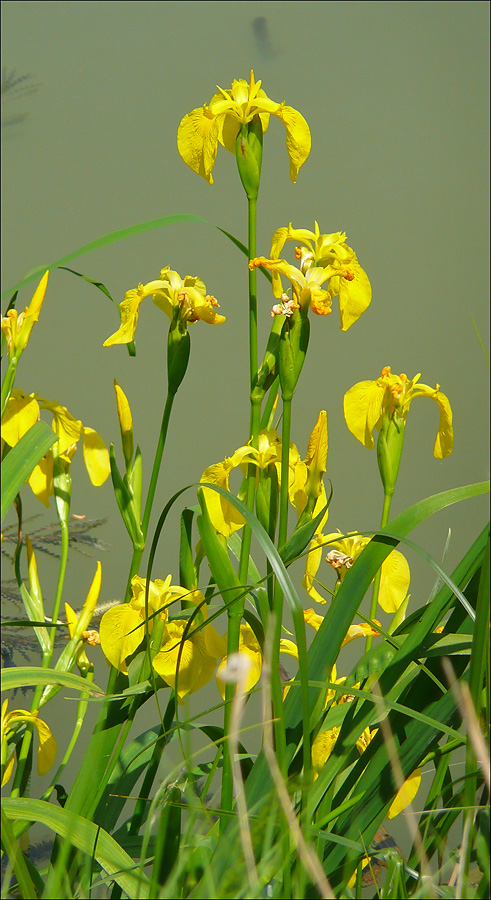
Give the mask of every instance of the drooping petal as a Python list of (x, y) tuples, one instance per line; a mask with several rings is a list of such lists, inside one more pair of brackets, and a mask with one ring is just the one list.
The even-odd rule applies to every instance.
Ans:
[(319, 775), (328, 760), (341, 729), (338, 726), (319, 733), (312, 744), (312, 764), (316, 777)]
[(311, 137), (309, 127), (303, 116), (296, 110), (291, 107), (280, 104), (276, 112), (272, 113), (284, 123), (287, 132), (286, 143), (288, 153), (290, 161), (290, 176), (293, 183), (297, 181), (298, 171), (309, 155), (311, 147)]
[(177, 142), (178, 150), (185, 163), (195, 172), (205, 178), (209, 184), (213, 184), (212, 172), (214, 165), (217, 151), (219, 127), (216, 117), (205, 107), (201, 107), (190, 112), (183, 118), (178, 129)]
[(110, 469), (109, 454), (106, 446), (102, 438), (94, 429), (83, 426), (83, 456), (88, 473), (92, 483), (96, 486), (102, 485), (106, 480), (110, 473)]
[(441, 392), (438, 387), (433, 389), (426, 385), (418, 383), (413, 394), (413, 398), (419, 396), (428, 397), (436, 402), (439, 408), (439, 427), (434, 446), (434, 456), (440, 460), (451, 454), (453, 447), (453, 437), (452, 412), (449, 401), (446, 395)]
[(383, 610), (388, 613), (395, 613), (400, 607), (407, 595), (410, 581), (410, 573), (409, 566), (405, 557), (398, 551), (394, 549), (389, 555), (381, 566), (381, 573), (379, 594), (378, 601)]
[(318, 631), (325, 617), (318, 615), (313, 609), (308, 609), (303, 612), (304, 621), (308, 624), (312, 626), (316, 631)]
[[(372, 295), (370, 282), (364, 270), (357, 263), (350, 265), (349, 277), (332, 278), (329, 286), (334, 295), (339, 293), (339, 307), (341, 322), (341, 331), (347, 331), (353, 323), (357, 321), (370, 304)], [(336, 286), (332, 283), (336, 281)]]
[(31, 488), (37, 499), (49, 508), (49, 497), (53, 495), (53, 457), (50, 451), (46, 456), (42, 458), (31, 474), (28, 480)]
[(59, 437), (59, 441), (57, 447), (59, 455), (66, 455), (70, 448), (77, 443), (82, 433), (83, 427), (81, 421), (74, 418), (69, 411), (55, 400), (51, 401), (38, 397), (40, 407), (51, 412), (53, 416), (52, 428)]
[(195, 632), (190, 639), (182, 640), (185, 628), (188, 623), (184, 620), (176, 620), (167, 623), (164, 640), (160, 651), (156, 655), (153, 661), (153, 665), (157, 672), (170, 687), (175, 689), (177, 684), (177, 692), (179, 699), (205, 685), (213, 676), (216, 666), (216, 661), (207, 653), (204, 635), (200, 632)]
[(392, 819), (402, 811), (407, 808), (414, 798), (419, 788), (421, 780), (421, 769), (416, 769), (406, 780), (398, 792), (387, 813), (387, 818)]
[(314, 585), (316, 575), (322, 558), (323, 546), (326, 539), (322, 534), (316, 534), (312, 540), (307, 558), (305, 573), (302, 581), (302, 585), (310, 596), (318, 603), (325, 604), (326, 601), (317, 590)]
[(343, 647), (352, 641), (359, 637), (379, 636), (380, 630), (367, 623), (357, 623), (349, 626), (348, 631), (341, 646)]
[[(245, 521), (243, 517), (230, 502), (221, 496), (218, 492), (204, 489), (204, 494), (208, 510), (213, 527), (221, 534), (228, 537), (244, 525)], [(226, 458), (223, 462), (208, 467), (203, 473), (200, 480), (203, 483), (215, 484), (229, 490), (229, 476), (234, 464), (234, 459)], [(251, 448), (242, 448), (248, 452)]]
[[(247, 671), (247, 675), (244, 686), (244, 690), (248, 691), (252, 689), (260, 678), (262, 663), (262, 654), (260, 646), (252, 629), (247, 623), (242, 623), (240, 627), (239, 646), (238, 650), (247, 656), (250, 664)], [(216, 675), (216, 679), (217, 685), (223, 698), (225, 697), (225, 683), (221, 676), (221, 672), (226, 668), (228, 656), (225, 656), (219, 666)]]
[(292, 641), (287, 639), (280, 639), (279, 652), (291, 656), (296, 659), (299, 660), (298, 648), (296, 644)]
[(21, 391), (14, 388), (8, 402), (1, 424), (1, 436), (11, 447), (15, 446), (18, 442), (36, 422), (39, 417), (39, 405), (34, 395), (27, 396)]
[(138, 647), (143, 640), (145, 633), (144, 620), (139, 611), (133, 608), (131, 603), (118, 605), (108, 610), (102, 617), (99, 630), (101, 644), (104, 654), (109, 662), (123, 673), (127, 674), (126, 660)]
[(374, 448), (373, 430), (379, 422), (382, 414), (386, 385), (379, 380), (375, 381), (365, 381), (357, 383), (344, 395), (344, 413), (347, 426), (352, 433), (365, 447), (370, 449)]
[(45, 775), (53, 765), (55, 761), (57, 750), (57, 743), (46, 722), (36, 716), (33, 721), (38, 733), (39, 743), (37, 758), (37, 771), (40, 776)]

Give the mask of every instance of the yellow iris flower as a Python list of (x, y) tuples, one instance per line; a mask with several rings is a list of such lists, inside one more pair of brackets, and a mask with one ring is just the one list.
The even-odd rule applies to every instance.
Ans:
[[(339, 532), (325, 536), (321, 534), (315, 535), (311, 543), (311, 548), (307, 558), (306, 568), (302, 584), (309, 594), (316, 602), (325, 604), (325, 600), (315, 588), (316, 575), (320, 564), (324, 545), (327, 552), (326, 561), (337, 570), (338, 578), (343, 578), (347, 570), (351, 567), (371, 538), (351, 533), (344, 536)], [(388, 613), (395, 613), (404, 601), (407, 595), (410, 581), (410, 571), (406, 558), (398, 551), (393, 549), (381, 566), (381, 575), (378, 602), (382, 609)]]
[[(110, 472), (109, 455), (103, 440), (95, 430), (83, 425), (80, 420), (75, 420), (66, 408), (54, 401), (49, 401), (35, 394), (26, 395), (21, 390), (13, 389), (1, 426), (1, 437), (12, 448), (40, 417), (40, 410), (45, 409), (53, 415), (52, 428), (58, 436), (57, 449), (58, 455), (69, 464), (76, 452), (78, 440), (82, 437), (83, 457), (90, 479), (95, 486), (103, 485)], [(44, 505), (49, 506), (49, 498), (53, 493), (53, 456), (50, 450), (33, 471), (28, 480), (35, 495)]]
[[(329, 293), (331, 299), (339, 295), (339, 309), (341, 321), (341, 330), (346, 331), (362, 314), (371, 303), (371, 286), (367, 275), (358, 262), (356, 254), (346, 242), (346, 233), (340, 232), (322, 235), (316, 221), (313, 232), (306, 229), (294, 229), (291, 223), (286, 227), (279, 228), (273, 236), (271, 250), (271, 260), (278, 259), (285, 243), (289, 241), (295, 241), (300, 245), (295, 247), (295, 255), (300, 264), (301, 271), (305, 273), (312, 267), (326, 268), (330, 270)], [(279, 274), (273, 270), (272, 274), (275, 297), (281, 293), (281, 284)]]
[(44, 775), (54, 764), (57, 750), (57, 743), (46, 722), (38, 718), (37, 711), (31, 712), (20, 709), (13, 710), (7, 714), (8, 698), (3, 703), (1, 714), (1, 749), (2, 763), (5, 767), (2, 780), (2, 787), (6, 784), (12, 774), (15, 758), (15, 750), (8, 754), (8, 747), (9, 739), (23, 725), (31, 723), (37, 728), (39, 743), (37, 757), (37, 771), (40, 776)]
[[(302, 460), (295, 444), (290, 441), (289, 460), (289, 499), (300, 517), (310, 500), (313, 507), (312, 515), (315, 516), (326, 504), (326, 496), (322, 478), (325, 471), (327, 452), (327, 418), (325, 412), (321, 412), (311, 434), (306, 459)], [(281, 439), (273, 428), (262, 430), (259, 436), (257, 449), (247, 445), (238, 448), (233, 456), (206, 468), (199, 482), (215, 484), (229, 490), (229, 478), (233, 469), (241, 466), (246, 475), (246, 465), (250, 464), (257, 465), (259, 482), (261, 472), (265, 472), (269, 466), (275, 466), (279, 485), (281, 484), (281, 458), (282, 446)], [(213, 527), (221, 534), (227, 538), (244, 525), (245, 520), (232, 504), (215, 491), (210, 491), (204, 490), (208, 510)]]
[[(123, 673), (127, 674), (126, 659), (135, 652), (145, 637), (145, 595), (146, 579), (134, 575), (132, 579), (131, 599), (128, 603), (118, 604), (107, 611), (101, 619), (99, 632), (102, 649), (107, 660)], [(171, 586), (171, 575), (164, 581), (158, 579), (150, 582), (148, 601), (148, 630), (151, 634), (153, 627), (153, 614), (157, 613), (166, 623), (168, 616), (167, 606), (177, 598), (190, 595), (187, 590), (179, 586)]]
[(209, 104), (193, 110), (183, 118), (178, 129), (177, 142), (179, 152), (185, 163), (194, 171), (213, 185), (212, 175), (219, 141), (227, 150), (235, 154), (235, 141), (241, 125), (251, 122), (255, 115), (259, 115), (264, 133), (268, 128), (270, 114), (282, 121), (286, 128), (286, 142), (290, 163), (290, 174), (292, 182), (296, 181), (299, 169), (309, 155), (311, 144), (311, 138), (308, 124), (299, 112), (283, 103), (277, 103), (269, 99), (261, 87), (261, 81), (256, 82), (252, 70), (249, 83), (243, 79), (234, 80), (230, 89), (226, 90), (218, 87), (218, 93), (211, 98)]
[(204, 283), (196, 276), (187, 276), (183, 279), (169, 267), (165, 267), (160, 274), (160, 278), (145, 285), (139, 284), (137, 288), (129, 290), (125, 295), (125, 299), (119, 304), (121, 319), (120, 328), (104, 342), (103, 346), (130, 343), (133, 339), (137, 325), (140, 305), (145, 298), (151, 296), (155, 305), (167, 314), (172, 321), (175, 308), (180, 308), (180, 318), (186, 325), (201, 320), (209, 324), (220, 324), (225, 321), (225, 317), (215, 312), (219, 302), (211, 295), (207, 295)]
[(6, 316), (1, 318), (1, 328), (6, 340), (9, 359), (15, 357), (19, 359), (29, 340), (33, 326), (38, 321), (47, 286), (49, 272), (47, 271), (41, 280), (28, 307), (25, 308), (23, 312), (19, 314), (16, 309), (11, 309), (7, 312)]
[(387, 366), (382, 369), (381, 377), (373, 381), (365, 381), (355, 384), (344, 396), (344, 413), (347, 426), (354, 436), (367, 448), (374, 448), (373, 429), (380, 430), (383, 418), (396, 410), (405, 422), (412, 400), (417, 397), (424, 397), (432, 399), (437, 403), (440, 415), (439, 426), (433, 451), (436, 458), (443, 459), (452, 452), (453, 442), (452, 412), (448, 398), (440, 391), (438, 383), (435, 388), (419, 383), (420, 374), (415, 375), (410, 381), (404, 373), (399, 376), (391, 374), (391, 369)]
[[(290, 281), (293, 291), (293, 303), (301, 306), (308, 303), (316, 315), (330, 315), (333, 297), (339, 296), (339, 307), (341, 322), (341, 330), (346, 331), (362, 314), (371, 302), (371, 285), (365, 272), (359, 264), (355, 252), (345, 243), (346, 233), (321, 234), (316, 221), (314, 232), (304, 229), (294, 229), (290, 223), (288, 227), (281, 227), (273, 235), (270, 260), (260, 256), (249, 263), (250, 268), (261, 265), (272, 271), (273, 294), (278, 298), (284, 298), (281, 274)], [(298, 268), (279, 257), (285, 243), (292, 240), (301, 242), (295, 249), (295, 255), (299, 264)], [(321, 288), (325, 281), (329, 282), (326, 288)]]

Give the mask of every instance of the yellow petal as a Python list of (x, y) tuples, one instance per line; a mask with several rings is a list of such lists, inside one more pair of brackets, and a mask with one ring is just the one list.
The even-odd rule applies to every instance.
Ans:
[(312, 763), (314, 771), (317, 775), (319, 774), (329, 758), (340, 731), (340, 727), (335, 727), (318, 734), (313, 743), (312, 748)]
[(8, 402), (6, 410), (1, 423), (1, 436), (11, 447), (15, 446), (24, 435), (36, 422), (39, 418), (39, 405), (34, 395), (28, 396), (18, 389), (14, 389)]
[(414, 390), (412, 399), (418, 396), (423, 396), (434, 400), (438, 404), (440, 414), (439, 427), (434, 446), (434, 457), (442, 459), (451, 454), (453, 447), (453, 437), (452, 412), (448, 398), (438, 388), (434, 389), (419, 382)]
[(114, 384), (116, 396), (118, 416), (122, 433), (125, 434), (132, 432), (133, 427), (132, 416), (130, 406), (126, 396), (124, 392), (115, 379), (114, 380)]
[(53, 416), (53, 421), (52, 426), (59, 439), (57, 447), (59, 455), (65, 455), (73, 445), (77, 443), (82, 433), (82, 422), (76, 419), (70, 414), (68, 410), (56, 401), (49, 401), (44, 398), (38, 398), (40, 407), (51, 412)]
[(296, 110), (287, 106), (280, 105), (274, 114), (284, 123), (287, 131), (286, 145), (290, 161), (290, 176), (293, 183), (296, 182), (298, 171), (309, 155), (311, 147), (311, 137), (309, 127), (303, 116)]
[(383, 402), (386, 389), (386, 385), (377, 381), (365, 381), (355, 384), (344, 396), (344, 413), (347, 426), (354, 436), (367, 448), (371, 449), (375, 446), (372, 431), (379, 422), (383, 411)]
[[(244, 525), (245, 521), (242, 516), (231, 503), (215, 491), (203, 489), (210, 518), (214, 528), (227, 538)], [(209, 467), (203, 472), (200, 481), (205, 484), (212, 483), (229, 490), (229, 475), (233, 467), (233, 459), (226, 458), (223, 462)]]
[(208, 683), (214, 673), (217, 662), (208, 655), (204, 637), (201, 632), (194, 633), (191, 639), (181, 640), (187, 623), (184, 619), (167, 623), (166, 630), (166, 638), (161, 650), (154, 658), (153, 665), (157, 672), (170, 687), (175, 689), (177, 683), (177, 694), (180, 699)]
[(313, 609), (307, 609), (309, 610), (304, 610), (303, 614), (305, 623), (311, 625), (317, 632), (323, 622), (325, 617), (318, 615), (320, 614), (315, 613)]
[(177, 142), (178, 150), (185, 163), (194, 171), (206, 179), (209, 184), (213, 184), (212, 170), (215, 162), (218, 140), (218, 124), (215, 117), (205, 108), (200, 108), (192, 111), (183, 118), (178, 129)]
[(83, 455), (85, 463), (90, 479), (95, 486), (99, 486), (103, 484), (110, 473), (109, 453), (103, 440), (95, 430), (87, 427), (83, 427)]
[(341, 646), (344, 647), (353, 640), (359, 637), (375, 636), (379, 636), (380, 631), (368, 623), (362, 623), (360, 624), (353, 624), (350, 626)]
[(49, 499), (53, 494), (53, 457), (50, 451), (46, 456), (42, 458), (39, 464), (35, 467), (28, 480), (31, 488), (37, 499), (49, 508)]
[(2, 788), (9, 780), (11, 776), (14, 767), (15, 755), (15, 750), (13, 750), (7, 760), (6, 764), (3, 778), (1, 784)]
[(451, 454), (453, 447), (453, 437), (452, 414), (450, 404), (447, 397), (442, 392), (437, 391), (433, 398), (439, 407), (440, 415), (439, 428), (435, 442), (434, 449), (434, 457), (442, 459)]
[(69, 631), (70, 638), (73, 638), (76, 626), (78, 622), (78, 618), (73, 609), (68, 603), (64, 603), (65, 612), (65, 616), (67, 624)]
[(326, 538), (321, 534), (316, 534), (312, 540), (307, 558), (305, 573), (302, 581), (302, 585), (310, 596), (318, 603), (325, 604), (326, 600), (319, 593), (314, 586), (315, 577), (317, 573), (322, 558), (323, 546)]
[(119, 604), (106, 612), (101, 619), (99, 632), (102, 649), (108, 661), (122, 672), (127, 673), (126, 660), (140, 645), (145, 635), (144, 617), (128, 603), (126, 604)]
[(341, 321), (341, 330), (345, 331), (349, 329), (354, 322), (358, 319), (367, 308), (371, 301), (371, 286), (368, 277), (362, 268), (357, 263), (350, 266), (350, 273), (353, 277), (352, 280), (342, 276), (337, 279), (339, 286), (337, 291), (333, 284), (334, 279), (332, 279), (329, 285), (334, 294), (339, 292), (339, 306)]
[(214, 627), (211, 623), (204, 626), (204, 636), (207, 653), (216, 660), (221, 659), (226, 655), (227, 643), (226, 638), (221, 636)]
[(57, 747), (57, 743), (47, 724), (42, 720), (36, 717), (33, 721), (38, 731), (39, 743), (37, 758), (37, 771), (40, 776), (45, 774), (53, 765), (56, 757)]
[(416, 769), (406, 780), (398, 792), (388, 811), (387, 816), (390, 819), (394, 818), (410, 804), (418, 791), (421, 780), (421, 769)]
[(103, 346), (109, 346), (128, 343), (133, 340), (138, 321), (139, 309), (141, 303), (146, 297), (155, 293), (161, 285), (161, 282), (152, 282), (144, 286), (141, 283), (137, 288), (126, 291), (125, 298), (119, 305), (121, 321), (120, 328), (104, 342)]
[(22, 326), (20, 330), (16, 352), (18, 356), (25, 348), (27, 344), (34, 324), (38, 321), (47, 286), (49, 270), (44, 275), (39, 284), (28, 307), (25, 312)]
[(292, 641), (285, 639), (280, 639), (280, 645), (279, 652), (293, 657), (298, 660), (299, 658), (297, 645)]
[(389, 555), (381, 566), (381, 574), (379, 595), (378, 600), (379, 604), (385, 612), (391, 613), (395, 613), (399, 608), (407, 596), (410, 580), (410, 573), (409, 566), (405, 557), (398, 551), (394, 550)]

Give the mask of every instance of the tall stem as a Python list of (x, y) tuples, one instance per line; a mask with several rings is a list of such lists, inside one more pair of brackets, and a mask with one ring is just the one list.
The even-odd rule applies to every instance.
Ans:
[[(275, 627), (272, 648), (272, 656), (271, 679), (273, 710), (275, 722), (275, 745), (278, 762), (281, 771), (285, 776), (286, 758), (286, 745), (282, 691), (279, 663), (279, 648), (281, 637), (281, 632), (283, 609), (283, 593), (277, 581), (274, 590), (274, 601)], [(289, 475), (289, 452), (291, 425), (291, 411), (292, 399), (283, 397), (281, 478), (278, 543), (279, 550), (286, 543), (288, 528), (288, 497)]]
[[(168, 392), (164, 409), (158, 441), (146, 500), (142, 522), (142, 532), (145, 540), (147, 535), (149, 522), (161, 464), (175, 393)], [(133, 577), (138, 573), (142, 557), (144, 552), (144, 548), (134, 549), (128, 577), (125, 598), (125, 603), (129, 600), (131, 589), (131, 582)]]
[[(255, 269), (249, 269), (249, 357), (251, 404), (250, 423), (250, 443), (257, 449), (261, 415), (261, 403), (252, 398), (252, 391), (257, 374), (258, 362), (257, 339), (257, 278)], [(230, 811), (233, 803), (233, 771), (231, 755), (228, 751), (228, 741), (224, 745), (221, 804), (223, 810)], [(238, 651), (240, 637), (240, 627), (244, 605), (244, 601), (240, 610), (234, 606), (228, 617), (227, 656)], [(247, 584), (250, 552), (252, 534), (250, 526), (246, 524), (243, 529), (238, 576), (240, 584)], [(248, 255), (250, 260), (256, 256), (256, 200), (248, 198)], [(254, 509), (256, 478), (256, 466), (249, 463), (247, 475), (246, 502), (247, 507), (252, 513)], [(229, 736), (232, 704), (235, 692), (235, 684), (225, 684), (224, 733)], [(222, 817), (220, 825), (222, 831), (226, 826), (228, 817)]]
[[(374, 580), (370, 611), (370, 618), (372, 621), (375, 617), (377, 609), (381, 577), (381, 569), (379, 569), (376, 574)], [(384, 501), (380, 527), (383, 528), (387, 523), (389, 519), (390, 509), (394, 490), (390, 491), (387, 490), (384, 495)], [(371, 647), (373, 642), (373, 636), (368, 636), (366, 642), (365, 649), (366, 653)]]

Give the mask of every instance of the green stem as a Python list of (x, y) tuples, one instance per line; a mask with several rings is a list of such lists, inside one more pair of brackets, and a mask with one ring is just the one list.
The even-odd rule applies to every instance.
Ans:
[[(286, 742), (284, 722), (284, 715), (279, 663), (279, 646), (280, 642), (283, 611), (283, 592), (276, 581), (274, 591), (274, 604), (275, 624), (272, 648), (271, 683), (273, 710), (275, 721), (275, 746), (279, 767), (285, 777), (286, 774)], [(288, 528), (288, 496), (289, 474), (289, 452), (291, 425), (291, 410), (292, 400), (283, 398), (282, 433), (282, 448), (278, 548), (282, 547), (286, 543)]]
[[(248, 285), (249, 289), (249, 351), (251, 406), (250, 421), (250, 433), (251, 445), (257, 448), (260, 427), (261, 407), (260, 401), (253, 399), (252, 392), (258, 369), (257, 334), (257, 278), (255, 269), (249, 269)], [(233, 797), (233, 772), (231, 755), (228, 751), (228, 738), (232, 703), (235, 693), (235, 684), (227, 683), (225, 691), (224, 724), (224, 733), (227, 737), (223, 745), (223, 762), (221, 808), (229, 813), (232, 809)], [(245, 597), (239, 610), (235, 605), (228, 613), (227, 656), (238, 651), (239, 645), (241, 621), (245, 602)], [(247, 584), (252, 532), (250, 526), (246, 524), (243, 529), (238, 576), (240, 584)], [(256, 256), (256, 200), (248, 198), (248, 239), (249, 261)], [(251, 513), (254, 509), (256, 479), (256, 466), (249, 463), (247, 475), (246, 504)], [(227, 826), (228, 816), (223, 816), (220, 820), (221, 832)]]
[[(74, 730), (66, 751), (49, 787), (44, 793), (41, 798), (42, 800), (49, 801), (51, 794), (54, 789), (55, 785), (59, 780), (75, 746), (78, 740), (80, 733), (88, 707), (88, 699), (91, 693), (82, 694), (77, 706), (77, 717)], [(90, 684), (93, 680), (93, 670), (88, 672), (87, 676), (87, 680)]]
[[(53, 622), (57, 622), (59, 618), (59, 613), (63, 591), (65, 577), (68, 558), (69, 542), (69, 530), (67, 522), (59, 519), (61, 538), (61, 542), (60, 561), (57, 586), (52, 616)], [(46, 664), (49, 666), (54, 648), (54, 643), (56, 635), (56, 629), (52, 628), (50, 636), (51, 650), (51, 655)]]
[(280, 486), (280, 508), (279, 523), (278, 546), (279, 550), (286, 543), (288, 527), (288, 497), (289, 475), (289, 452), (291, 425), (291, 412), (292, 398), (287, 399), (283, 398), (282, 433), (281, 485)]
[[(375, 618), (377, 610), (381, 576), (381, 569), (379, 569), (374, 579), (372, 596), (369, 616), (372, 621)], [(383, 508), (381, 520), (381, 528), (385, 527), (389, 520), (390, 509), (393, 495), (393, 488), (391, 491), (387, 490), (385, 491)], [(373, 641), (373, 636), (368, 636), (366, 640), (365, 651), (366, 653), (371, 648)]]
[[(257, 273), (255, 268), (249, 270), (249, 347), (250, 369), (250, 384), (252, 389), (258, 368), (257, 333)], [(255, 259), (256, 254), (256, 200), (248, 199), (248, 238), (249, 260)]]
[[(142, 532), (145, 540), (147, 535), (149, 522), (161, 464), (175, 393), (168, 392), (164, 409), (158, 441), (146, 501), (142, 521)], [(131, 592), (131, 582), (133, 577), (138, 573), (144, 551), (144, 548), (134, 548), (127, 583), (125, 595), (125, 603), (129, 600)]]

